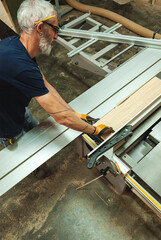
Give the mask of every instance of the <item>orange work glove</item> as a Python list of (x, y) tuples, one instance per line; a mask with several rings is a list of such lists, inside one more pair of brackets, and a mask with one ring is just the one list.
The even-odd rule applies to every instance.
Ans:
[(115, 131), (111, 128), (113, 127), (109, 127), (103, 124), (99, 124), (101, 125), (96, 126), (94, 132), (93, 131), (92, 135), (95, 135), (99, 137), (103, 135), (105, 133), (109, 133), (109, 134), (114, 132)]
[(80, 114), (75, 111), (74, 114), (80, 118), (84, 121), (90, 123), (91, 124), (96, 122), (100, 119), (99, 118), (95, 119), (97, 118), (93, 118), (87, 114)]

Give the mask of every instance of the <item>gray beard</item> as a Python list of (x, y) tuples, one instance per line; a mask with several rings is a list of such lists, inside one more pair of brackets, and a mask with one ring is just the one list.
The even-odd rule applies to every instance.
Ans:
[(41, 33), (40, 41), (39, 46), (42, 54), (49, 56), (51, 52), (52, 48), (52, 44), (50, 42), (49, 44), (49, 39), (47, 35), (48, 34)]

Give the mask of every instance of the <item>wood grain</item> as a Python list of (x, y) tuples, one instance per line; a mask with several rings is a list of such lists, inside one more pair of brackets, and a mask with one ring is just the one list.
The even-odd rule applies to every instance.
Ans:
[(9, 11), (7, 7), (7, 5), (5, 1), (3, 1), (3, 4), (0, 0), (0, 19), (10, 27), (10, 28), (16, 32), (17, 32), (17, 30), (12, 19)]
[[(100, 124), (104, 124), (111, 127), (116, 131), (117, 130), (122, 126), (129, 120), (134, 117), (137, 113), (147, 106), (150, 103), (158, 96), (161, 94), (161, 79), (154, 77), (154, 78), (150, 80), (144, 85), (131, 95), (125, 100), (113, 109), (97, 122), (95, 125), (96, 126)], [(104, 135), (103, 138), (107, 138), (107, 135)]]

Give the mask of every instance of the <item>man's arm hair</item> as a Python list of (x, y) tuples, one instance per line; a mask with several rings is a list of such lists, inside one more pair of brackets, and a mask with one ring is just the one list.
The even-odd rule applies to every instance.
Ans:
[(50, 92), (46, 94), (41, 96), (35, 97), (35, 98), (38, 102), (45, 110), (47, 112), (54, 118), (56, 122), (72, 129), (83, 132), (87, 133), (92, 134), (95, 129), (94, 126), (91, 125), (82, 120), (77, 116), (75, 115), (73, 111), (69, 110), (56, 99), (58, 98), (54, 97)]

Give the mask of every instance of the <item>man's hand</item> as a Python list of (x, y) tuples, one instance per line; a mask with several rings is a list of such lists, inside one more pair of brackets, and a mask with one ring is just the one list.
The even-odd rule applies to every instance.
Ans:
[(92, 118), (92, 117), (86, 114), (80, 114), (75, 111), (74, 114), (80, 118), (84, 121), (89, 123), (90, 124), (97, 122), (99, 119), (100, 118), (95, 119), (97, 118)]
[(101, 137), (104, 133), (107, 134), (113, 133), (115, 131), (111, 128), (113, 127), (109, 127), (103, 124), (101, 124), (97, 126), (96, 125), (95, 130), (92, 135), (97, 135), (95, 136)]

